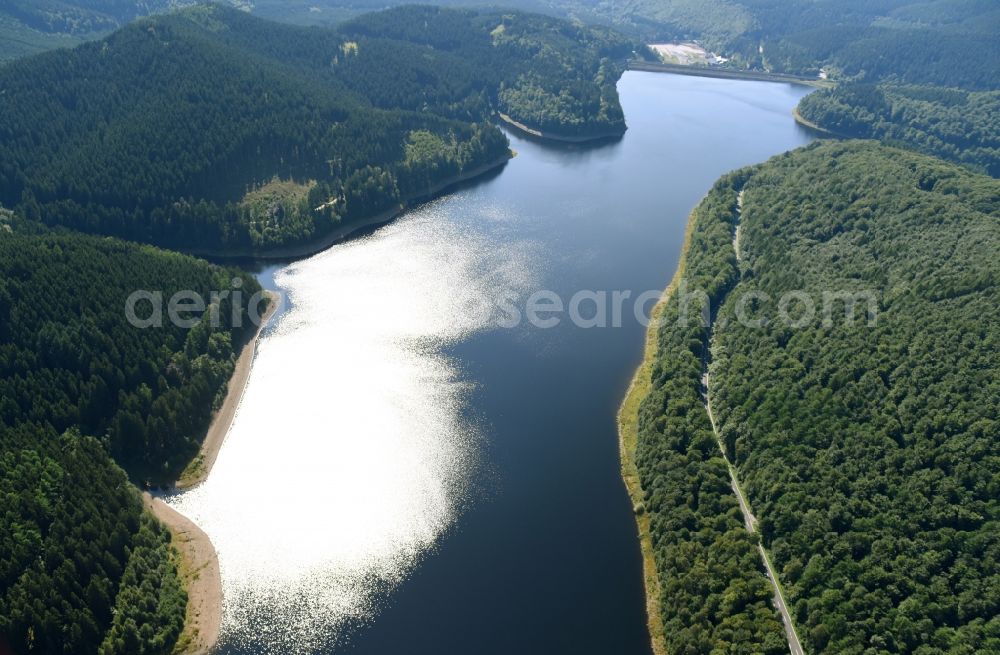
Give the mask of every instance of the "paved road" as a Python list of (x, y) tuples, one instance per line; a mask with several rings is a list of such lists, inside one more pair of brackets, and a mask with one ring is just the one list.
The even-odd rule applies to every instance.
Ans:
[[(757, 521), (742, 490), (735, 468), (729, 460), (717, 426), (711, 404), (708, 367), (706, 361), (702, 381), (705, 407), (722, 456), (727, 465), (733, 490), (738, 500), (746, 528), (749, 533), (757, 535)], [(780, 583), (766, 550), (758, 537), (758, 549), (774, 592), (773, 602), (782, 619), (791, 655), (806, 655), (799, 640), (781, 589)], [(733, 244), (737, 259), (741, 260), (739, 223), (734, 232)], [(743, 203), (743, 191), (741, 190), (738, 197), (738, 212), (742, 215)], [(710, 335), (714, 336), (714, 323), (710, 328)]]

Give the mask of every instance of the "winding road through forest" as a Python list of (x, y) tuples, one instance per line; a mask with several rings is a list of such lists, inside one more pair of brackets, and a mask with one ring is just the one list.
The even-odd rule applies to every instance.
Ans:
[[(769, 579), (774, 591), (773, 602), (782, 619), (791, 655), (805, 655), (796, 631), (781, 588), (780, 582), (760, 537), (757, 531), (757, 521), (744, 494), (735, 468), (728, 458), (712, 409), (710, 391), (709, 357), (703, 361), (703, 400), (717, 443), (730, 475), (731, 485), (739, 503), (747, 531), (757, 537), (757, 546)], [(737, 219), (733, 237), (733, 246), (737, 261), (742, 261), (740, 246), (740, 223), (742, 216), (744, 193), (742, 189), (738, 195), (737, 208)], [(709, 328), (709, 353), (711, 351), (716, 325), (716, 314), (711, 312), (712, 319)]]

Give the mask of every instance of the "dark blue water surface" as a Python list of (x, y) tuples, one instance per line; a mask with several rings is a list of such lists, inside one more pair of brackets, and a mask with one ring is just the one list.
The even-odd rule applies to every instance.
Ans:
[[(462, 410), (481, 434), (474, 494), (439, 541), (386, 597), (375, 616), (352, 628), (330, 652), (377, 654), (402, 653), (571, 653), (575, 654), (649, 653), (640, 558), (631, 506), (619, 475), (616, 412), (641, 354), (645, 328), (634, 318), (632, 300), (624, 302), (622, 327), (577, 328), (563, 312), (559, 325), (545, 330), (523, 322), (516, 328), (488, 327), (447, 345), (444, 352), (469, 387)], [(790, 85), (628, 72), (618, 85), (629, 129), (620, 141), (590, 146), (556, 146), (509, 135), (517, 156), (501, 172), (438, 201), (435, 212), (500, 251), (516, 247), (532, 287), (551, 290), (567, 302), (579, 290), (630, 292), (633, 299), (646, 290), (662, 290), (674, 274), (689, 212), (721, 174), (807, 143), (811, 137), (794, 123), (790, 110), (808, 90)], [(229, 645), (223, 652), (254, 652), (254, 648)], [(582, 314), (591, 316), (594, 304), (583, 303)], [(273, 270), (263, 274), (273, 285)]]

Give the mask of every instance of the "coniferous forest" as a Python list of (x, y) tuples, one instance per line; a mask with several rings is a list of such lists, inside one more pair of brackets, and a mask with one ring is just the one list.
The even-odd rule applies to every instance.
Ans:
[[(171, 552), (169, 534), (143, 511), (142, 500), (122, 465), (136, 482), (173, 480), (197, 452), (214, 407), (226, 390), (237, 348), (254, 332), (246, 304), (259, 287), (253, 277), (178, 254), (110, 239), (71, 234), (49, 234), (15, 220), (13, 233), (0, 226), (0, 489), (0, 511), (5, 529), (0, 533), (0, 634), (16, 652), (59, 653), (170, 653), (183, 625), (186, 603)], [(130, 324), (124, 311), (129, 294), (140, 288), (164, 293), (164, 304), (178, 290), (192, 290), (210, 299), (212, 290), (231, 289), (236, 278), (245, 293), (238, 305), (227, 295), (216, 306), (219, 327), (213, 327), (209, 306), (195, 328), (185, 330), (165, 320), (162, 327), (139, 329)], [(136, 314), (151, 316), (155, 308), (144, 303)]]
[[(615, 84), (633, 44), (609, 31), (578, 26), (537, 15), (406, 7), (360, 18), (333, 31), (278, 25), (215, 4), (135, 22), (101, 41), (14, 62), (0, 70), (0, 204), (46, 224), (194, 251), (251, 253), (313, 240), (340, 224), (376, 214), (423, 194), (429, 186), (507, 158), (507, 139), (489, 120), (498, 109), (527, 124), (576, 136), (625, 130)], [(248, 196), (273, 181), (293, 182), (298, 189), (284, 205), (255, 212)], [(438, 149), (415, 162), (406, 149), (418, 133), (434, 135)]]
[[(0, 69), (0, 507), (6, 529), (0, 535), (0, 646), (27, 653), (170, 654), (185, 622), (186, 600), (169, 534), (144, 509), (136, 486), (171, 482), (192, 461), (227, 387), (239, 349), (255, 333), (248, 304), (260, 287), (248, 274), (136, 242), (204, 252), (255, 252), (316, 239), (326, 231), (434, 193), (445, 182), (507, 160), (508, 140), (490, 121), (498, 108), (523, 121), (575, 135), (625, 128), (614, 86), (631, 43), (610, 32), (534, 15), (411, 7), (357, 19), (335, 31), (275, 25), (222, 6), (206, 5), (132, 23), (102, 40), (13, 62)], [(165, 319), (157, 329), (139, 329), (126, 320), (129, 294), (141, 289), (156, 291), (165, 305), (177, 290), (207, 298), (227, 290), (205, 308), (191, 330)], [(42, 16), (41, 7), (24, 7), (26, 18)]]
[[(599, 3), (576, 0), (510, 0), (502, 6), (523, 11), (538, 12), (595, 25), (609, 25), (645, 43), (696, 40), (730, 59), (728, 66), (815, 76), (822, 67), (844, 79), (861, 77), (870, 82), (889, 78), (911, 84), (930, 84), (982, 90), (995, 87), (997, 64), (1000, 54), (995, 36), (1000, 28), (1000, 16), (993, 0), (658, 0), (637, 0), (627, 3)], [(0, 61), (29, 52), (71, 44), (79, 40), (104, 35), (135, 18), (194, 3), (199, 0), (8, 0), (0, 9)], [(336, 26), (359, 15), (404, 3), (375, 0), (220, 0), (266, 19), (304, 25)], [(446, 0), (435, 4), (450, 6), (488, 6), (493, 3)]]
[[(358, 16), (379, 3), (316, 0), (314, 9), (336, 9), (336, 24), (313, 28), (267, 22), (245, 10), (279, 13), (278, 0), (191, 6), (159, 16), (187, 0), (10, 0), (0, 7), (0, 59), (55, 46), (78, 45), (0, 64), (0, 608), (0, 653), (171, 654), (184, 627), (187, 598), (170, 533), (144, 509), (139, 487), (172, 482), (196, 456), (244, 344), (255, 335), (250, 300), (261, 288), (251, 274), (190, 255), (260, 255), (301, 247), (434, 194), (449, 183), (500, 165), (513, 154), (495, 119), (500, 113), (551, 136), (581, 139), (621, 135), (627, 129), (615, 86), (628, 58), (648, 56), (642, 41), (696, 39), (731, 56), (730, 66), (816, 76), (822, 70), (841, 84), (804, 97), (798, 110), (805, 119), (842, 136), (877, 140), (820, 143), (723, 176), (693, 211), (684, 282), (709, 299), (709, 327), (675, 296), (663, 305), (648, 393), (639, 408), (635, 461), (643, 490), (635, 509), (648, 515), (668, 653), (780, 655), (789, 649), (758, 546), (770, 553), (805, 652), (862, 655), (1000, 653), (1000, 280), (995, 259), (1000, 247), (999, 13), (991, 0), (721, 0), (639, 1), (625, 5), (517, 0), (515, 9), (406, 6)], [(203, 297), (238, 288), (200, 310), (196, 327), (135, 328), (122, 310), (135, 290), (191, 291)], [(730, 462), (760, 523), (749, 533), (730, 480)], [(874, 297), (875, 322), (862, 303), (848, 316), (847, 296)], [(824, 293), (840, 293), (827, 314)]]

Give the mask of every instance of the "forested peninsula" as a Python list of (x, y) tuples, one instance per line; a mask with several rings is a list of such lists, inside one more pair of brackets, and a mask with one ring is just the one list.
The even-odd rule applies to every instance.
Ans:
[[(1000, 416), (999, 284), (994, 257), (1000, 246), (1000, 182), (938, 160), (873, 142), (821, 142), (722, 178), (693, 213), (684, 257), (686, 290), (703, 292), (711, 303), (710, 321), (701, 323), (701, 305), (674, 291), (665, 302), (640, 387), (648, 390), (638, 407), (635, 449), (622, 454), (636, 465), (641, 491), (632, 486), (637, 511), (647, 516), (667, 652), (709, 652), (723, 643), (731, 653), (788, 652), (754, 543), (759, 539), (774, 565), (805, 652), (992, 652), (1000, 649), (1000, 583), (996, 573), (1000, 547)], [(738, 501), (728, 480), (728, 459), (758, 522), (754, 535), (743, 528)], [(823, 312), (824, 292), (861, 298), (851, 317), (841, 296), (834, 313)], [(705, 406), (709, 396), (719, 439)]]
[(134, 22), (106, 39), (13, 62), (0, 69), (0, 204), (45, 224), (198, 252), (250, 254), (311, 242), (341, 227), (387, 211), (469, 173), (503, 163), (509, 156), (507, 139), (492, 122), (498, 110), (533, 128), (582, 138), (625, 129), (615, 86), (625, 58), (637, 46), (613, 32), (530, 14), (405, 7), (358, 18), (333, 30), (277, 25), (219, 5), (208, 5)]
[[(137, 21), (101, 40), (0, 66), (0, 510), (6, 530), (0, 533), (0, 651), (164, 655), (196, 644), (197, 636), (184, 631), (188, 601), (182, 580), (192, 573), (165, 529), (144, 509), (139, 487), (172, 483), (191, 464), (226, 393), (238, 356), (258, 328), (250, 318), (265, 308), (250, 305), (260, 287), (250, 274), (161, 248), (226, 255), (302, 252), (333, 237), (508, 161), (510, 144), (494, 122), (498, 110), (530, 124), (580, 137), (625, 128), (615, 86), (632, 43), (608, 30), (523, 13), (408, 7), (358, 18), (333, 30), (276, 25), (223, 6), (205, 5)], [(166, 320), (157, 328), (141, 329), (127, 321), (128, 298), (137, 290), (153, 291), (165, 302), (182, 289), (209, 301), (191, 329)]]

